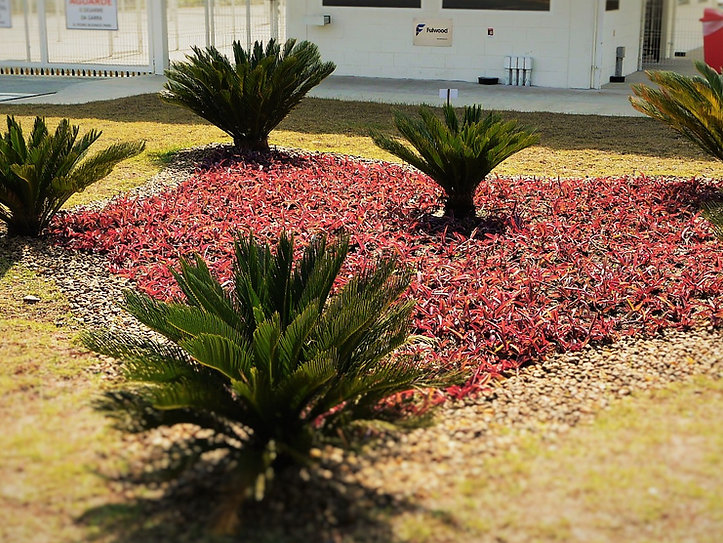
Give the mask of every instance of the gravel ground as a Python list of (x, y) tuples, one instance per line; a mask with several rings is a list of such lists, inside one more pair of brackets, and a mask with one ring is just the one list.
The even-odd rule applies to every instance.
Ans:
[[(445, 489), (450, 481), (483, 475), (484, 459), (514, 448), (521, 436), (537, 435), (552, 443), (574, 426), (587, 421), (618, 398), (703, 374), (718, 379), (723, 374), (723, 333), (708, 327), (684, 332), (672, 331), (653, 339), (627, 339), (610, 346), (588, 348), (578, 353), (556, 354), (497, 383), (480, 396), (446, 404), (438, 411), (436, 426), (390, 437), (369, 445), (360, 454), (330, 447), (320, 452), (321, 460), (317, 468), (302, 471), (301, 478), (280, 486), (284, 492), (272, 495), (264, 508), (264, 522), (293, 527), (300, 536), (307, 531), (318, 541), (338, 541), (340, 527), (370, 522), (365, 513), (376, 507), (393, 506), (400, 509)], [(141, 331), (142, 326), (119, 309), (122, 290), (133, 286), (128, 280), (110, 274), (105, 257), (68, 251), (41, 240), (10, 239), (0, 236), (0, 252), (56, 282), (69, 299), (73, 314), (80, 327), (105, 328), (114, 326)], [(199, 164), (218, 157), (218, 146), (183, 153), (167, 169), (134, 193), (145, 196), (187, 179)], [(101, 370), (115, 375), (112, 361), (104, 361)], [(155, 440), (162, 445), (172, 439), (171, 433)], [(251, 518), (260, 511), (252, 506), (246, 511)], [(367, 532), (370, 541), (380, 536), (372, 529)], [(139, 444), (128, 449), (144, 448)]]

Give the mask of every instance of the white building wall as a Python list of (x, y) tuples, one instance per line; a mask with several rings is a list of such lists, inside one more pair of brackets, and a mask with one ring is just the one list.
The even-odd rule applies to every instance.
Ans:
[(626, 48), (626, 53), (624, 58), (622, 75), (627, 75), (637, 71), (640, 52), (644, 0), (621, 0), (619, 9), (605, 12), (602, 41), (601, 71), (602, 84), (607, 83), (610, 76), (615, 75), (616, 59), (616, 48), (622, 46)]
[[(550, 12), (533, 12), (441, 9), (442, 0), (422, 0), (421, 9), (334, 7), (322, 6), (322, 0), (294, 0), (287, 3), (287, 36), (311, 40), (318, 45), (324, 58), (336, 62), (336, 74), (379, 77), (477, 81), (478, 76), (499, 77), (502, 82), (508, 78), (503, 64), (505, 56), (531, 56), (534, 60), (532, 85), (547, 87), (590, 88), (593, 59), (592, 37), (596, 23), (593, 8), (598, 0), (552, 0)], [(453, 45), (449, 47), (413, 46), (414, 17), (444, 18), (453, 20)], [(304, 18), (323, 14), (332, 16), (332, 24), (324, 26), (307, 25)], [(488, 27), (494, 30), (494, 36), (488, 36)]]

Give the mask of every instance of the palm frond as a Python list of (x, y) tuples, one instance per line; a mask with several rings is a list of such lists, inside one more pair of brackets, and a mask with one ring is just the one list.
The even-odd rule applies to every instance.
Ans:
[[(358, 419), (390, 421), (405, 414), (379, 410), (379, 402), (390, 395), (407, 390), (458, 382), (458, 375), (446, 379), (405, 358), (391, 358), (396, 349), (410, 340), (409, 330), (413, 301), (399, 301), (412, 276), (393, 259), (384, 260), (357, 273), (334, 296), (330, 293), (348, 251), (348, 238), (330, 244), (323, 235), (313, 240), (296, 261), (293, 238), (282, 235), (275, 249), (248, 236), (237, 240), (235, 248), (235, 285), (227, 293), (200, 258), (182, 264), (175, 276), (184, 294), (185, 301), (160, 302), (140, 293), (126, 293), (127, 310), (167, 340), (135, 338), (132, 334), (113, 332), (89, 335), (85, 341), (90, 348), (125, 361), (127, 386), (106, 395), (104, 407), (131, 432), (190, 422), (219, 434), (218, 442), (229, 441), (232, 456), (255, 453), (278, 459), (273, 463), (304, 463), (310, 461), (310, 448), (334, 436)], [(257, 48), (248, 62), (269, 62)], [(188, 462), (196, 461), (195, 453), (189, 452)]]
[(474, 214), (475, 210), (473, 198), (477, 187), (494, 168), (509, 157), (539, 141), (539, 136), (513, 121), (504, 122), (498, 114), (490, 113), (485, 117), (480, 106), (466, 106), (461, 122), (452, 106), (447, 105), (442, 108), (442, 122), (430, 108), (422, 106), (419, 111), (419, 118), (413, 118), (399, 112), (394, 113), (394, 123), (405, 143), (394, 137), (387, 136), (378, 132), (372, 132), (372, 139), (376, 145), (402, 159), (429, 176), (445, 191), (446, 197), (445, 213), (459, 218)]
[(696, 67), (700, 75), (691, 77), (668, 71), (650, 71), (646, 72), (651, 82), (658, 86), (652, 87), (642, 84), (632, 85), (635, 96), (630, 97), (631, 104), (637, 110), (653, 118), (661, 121), (715, 158), (723, 161), (723, 78), (714, 69), (702, 62), (698, 61)]
[(144, 148), (143, 142), (115, 144), (89, 158), (85, 158), (89, 148), (100, 136), (100, 132), (91, 130), (78, 139), (79, 127), (71, 125), (67, 119), (62, 119), (51, 135), (43, 118), (36, 117), (33, 128), (26, 141), (21, 127), (13, 117), (7, 116), (8, 131), (0, 137), (0, 218), (8, 224), (8, 234), (37, 236), (48, 225), (55, 214), (71, 196), (108, 175), (117, 163), (140, 153)]
[(232, 137), (237, 147), (267, 150), (269, 134), (303, 98), (315, 86), (328, 76), (336, 68), (332, 62), (321, 62), (317, 46), (306, 41), (287, 40), (282, 46), (273, 39), (264, 46), (261, 42), (255, 42), (251, 50), (246, 52), (238, 41), (232, 42), (233, 62), (211, 45), (205, 49), (194, 48), (184, 62), (173, 62), (166, 73), (168, 79), (162, 97), (165, 101), (187, 108), (218, 127)]

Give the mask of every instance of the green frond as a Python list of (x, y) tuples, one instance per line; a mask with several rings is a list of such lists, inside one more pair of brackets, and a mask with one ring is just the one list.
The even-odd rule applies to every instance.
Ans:
[(183, 348), (196, 362), (219, 372), (231, 380), (240, 379), (247, 375), (253, 363), (253, 356), (247, 343), (240, 344), (226, 337), (209, 333), (201, 333), (189, 339), (183, 340), (179, 343)]
[(715, 158), (723, 161), (723, 79), (715, 70), (701, 62), (696, 62), (696, 67), (700, 75), (691, 77), (668, 71), (652, 71), (646, 72), (651, 82), (656, 84), (657, 88), (641, 84), (632, 85), (635, 96), (630, 97), (631, 104), (637, 110), (666, 124)]
[(62, 119), (51, 135), (43, 118), (36, 116), (32, 130), (26, 142), (21, 127), (13, 117), (7, 116), (8, 131), (0, 137), (0, 218), (7, 223), (9, 235), (26, 235), (37, 236), (48, 225), (55, 214), (71, 196), (108, 175), (117, 163), (141, 152), (144, 147), (144, 143), (129, 143), (113, 145), (90, 158), (85, 158), (89, 148), (100, 137), (100, 132), (92, 130), (78, 139), (79, 127), (71, 125), (67, 119)]
[(513, 121), (504, 122), (498, 114), (491, 113), (483, 117), (482, 106), (469, 106), (465, 108), (461, 122), (453, 108), (446, 104), (442, 109), (443, 123), (429, 107), (422, 106), (419, 111), (419, 119), (398, 112), (394, 112), (394, 123), (403, 140), (372, 131), (371, 137), (376, 145), (400, 158), (432, 178), (445, 192), (447, 197), (446, 212), (459, 218), (474, 213), (473, 196), (478, 186), (495, 167), (514, 154), (539, 142), (539, 136)]
[(81, 341), (86, 347), (98, 353), (124, 361), (123, 370), (125, 376), (128, 380), (155, 383), (159, 383), (171, 381), (190, 376), (197, 371), (186, 352), (174, 344), (136, 336), (132, 334), (120, 332), (92, 332), (81, 335)]
[(321, 62), (317, 46), (306, 41), (287, 40), (282, 46), (273, 39), (265, 45), (256, 41), (250, 51), (245, 51), (238, 41), (232, 42), (233, 62), (211, 45), (205, 49), (193, 48), (193, 53), (183, 62), (173, 62), (166, 73), (168, 79), (162, 97), (165, 101), (187, 108), (215, 125), (232, 137), (238, 148), (254, 148), (264, 150), (268, 148), (268, 135), (313, 87), (317, 85), (336, 68), (332, 62)]
[(719, 239), (723, 240), (723, 199), (716, 199), (704, 203), (701, 211), (704, 217), (710, 222), (715, 234)]
[[(380, 402), (390, 395), (409, 390), (456, 383), (459, 377), (430, 374), (411, 360), (392, 356), (398, 347), (416, 339), (408, 335), (414, 302), (400, 300), (412, 276), (392, 258), (357, 272), (334, 296), (330, 293), (348, 251), (348, 237), (329, 244), (323, 235), (313, 240), (295, 261), (294, 239), (282, 234), (275, 249), (248, 236), (237, 240), (235, 248), (235, 286), (226, 292), (201, 258), (183, 262), (176, 276), (186, 301), (165, 303), (140, 293), (126, 292), (126, 307), (141, 322), (168, 339), (145, 339), (122, 333), (89, 334), (84, 341), (90, 348), (123, 361), (127, 385), (104, 396), (104, 409), (129, 431), (141, 431), (168, 425), (188, 423), (213, 430), (214, 446), (225, 444), (236, 463), (246, 453), (298, 465), (310, 461), (310, 448), (315, 444), (336, 436), (356, 420), (390, 422), (403, 417), (405, 412), (379, 409)], [(248, 62), (268, 63), (257, 47)], [(179, 465), (198, 460), (191, 451)]]

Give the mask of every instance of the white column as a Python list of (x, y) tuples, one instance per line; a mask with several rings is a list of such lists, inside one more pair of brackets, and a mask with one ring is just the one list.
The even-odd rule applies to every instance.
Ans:
[(246, 48), (250, 53), (252, 46), (252, 41), (251, 18), (251, 0), (246, 0)]
[(153, 73), (159, 75), (163, 75), (165, 69), (169, 66), (168, 35), (166, 0), (148, 0), (149, 23), (148, 25), (149, 39), (150, 61)]
[(269, 4), (270, 14), (270, 30), (271, 38), (278, 40), (279, 38), (278, 26), (279, 18), (279, 7), (278, 0), (270, 0), (270, 6)]
[(49, 61), (49, 56), (47, 35), (46, 14), (46, 9), (45, 0), (38, 0), (37, 5), (37, 9), (40, 46), (41, 63), (46, 65)]
[(592, 32), (593, 40), (591, 64), (591, 81), (590, 88), (595, 89), (600, 89), (602, 84), (603, 43), (604, 37), (604, 28), (606, 0), (595, 0), (593, 8), (595, 13)]

